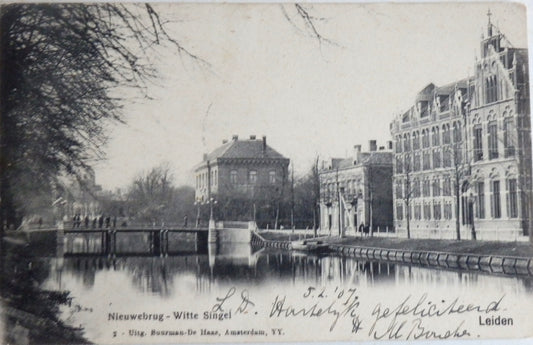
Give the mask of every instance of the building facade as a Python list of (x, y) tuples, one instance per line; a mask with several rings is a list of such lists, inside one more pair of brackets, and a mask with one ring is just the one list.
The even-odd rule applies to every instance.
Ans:
[(372, 139), (369, 143), (369, 149), (366, 153), (361, 151), (361, 145), (356, 145), (351, 157), (341, 159), (335, 158), (323, 163), (319, 172), (320, 192), (320, 230), (322, 234), (341, 235), (355, 235), (361, 225), (369, 227), (369, 232), (384, 232), (393, 230), (392, 204), (392, 192), (393, 156), (391, 151), (392, 143), (388, 143), (386, 147), (377, 148), (376, 141)]
[(390, 126), (394, 144), (394, 175), (393, 182), (394, 204), (394, 224), (399, 237), (427, 238), (506, 240), (525, 240), (530, 230), (531, 212), (531, 127), (530, 122), (527, 50), (513, 48), (491, 22), (489, 17), (487, 37), (481, 39), (481, 58), (475, 62), (474, 76), (440, 87), (429, 84), (416, 96), (415, 103), (409, 110), (394, 119)]
[(259, 223), (267, 221), (270, 227), (276, 226), (276, 215), (279, 219), (279, 206), (284, 196), (288, 178), (288, 170), (289, 160), (267, 145), (266, 138), (258, 139), (253, 135), (248, 139), (243, 140), (234, 135), (231, 141), (223, 141), (222, 145), (210, 153), (205, 155), (203, 161), (195, 167), (195, 194), (197, 205), (209, 205), (215, 214), (215, 219), (232, 220), (255, 220)]

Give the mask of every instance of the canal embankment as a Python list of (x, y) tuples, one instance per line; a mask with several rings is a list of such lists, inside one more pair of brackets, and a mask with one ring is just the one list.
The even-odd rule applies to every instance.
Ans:
[[(328, 243), (328, 247), (331, 252), (363, 259), (410, 263), (447, 268), (474, 269), (495, 273), (508, 273), (533, 274), (533, 245), (526, 242), (509, 242), (458, 240), (413, 239), (382, 237), (348, 237), (343, 238), (335, 237), (319, 237), (323, 242)], [(260, 233), (265, 240), (265, 246), (286, 249), (290, 249), (290, 242), (303, 238), (290, 232), (283, 233), (271, 231)]]

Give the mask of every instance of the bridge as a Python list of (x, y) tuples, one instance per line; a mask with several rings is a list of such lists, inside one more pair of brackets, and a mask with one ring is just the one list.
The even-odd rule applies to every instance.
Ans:
[(120, 256), (129, 255), (133, 256), (146, 255), (152, 255), (163, 256), (207, 252), (208, 243), (214, 245), (241, 243), (250, 244), (255, 234), (256, 227), (255, 222), (210, 222), (209, 227), (205, 228), (187, 228), (179, 227), (157, 228), (151, 227), (87, 229), (78, 228), (62, 230), (58, 230), (58, 244), (63, 246), (63, 255), (97, 255)]

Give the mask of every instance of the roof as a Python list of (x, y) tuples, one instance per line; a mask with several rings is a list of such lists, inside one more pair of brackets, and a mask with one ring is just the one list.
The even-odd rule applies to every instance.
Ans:
[(370, 152), (362, 152), (360, 157), (360, 161), (357, 161), (354, 166), (354, 158), (348, 158), (344, 159), (334, 158), (332, 160), (332, 167), (328, 170), (345, 169), (358, 166), (377, 165), (392, 165), (392, 152), (388, 151), (374, 151)]
[(260, 139), (239, 140), (235, 139), (227, 142), (217, 148), (207, 155), (206, 159), (196, 167), (202, 166), (205, 161), (209, 161), (213, 162), (219, 159), (288, 159), (266, 144), (263, 150), (264, 141)]

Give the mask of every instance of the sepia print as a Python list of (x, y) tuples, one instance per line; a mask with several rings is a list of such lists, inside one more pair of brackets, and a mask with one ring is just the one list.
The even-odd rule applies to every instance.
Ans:
[(533, 201), (528, 41), (526, 5), (507, 2), (453, 3), (229, 3), (13, 3), (0, 6), (0, 344), (140, 344), (454, 340), (532, 338), (530, 315), (533, 308)]

